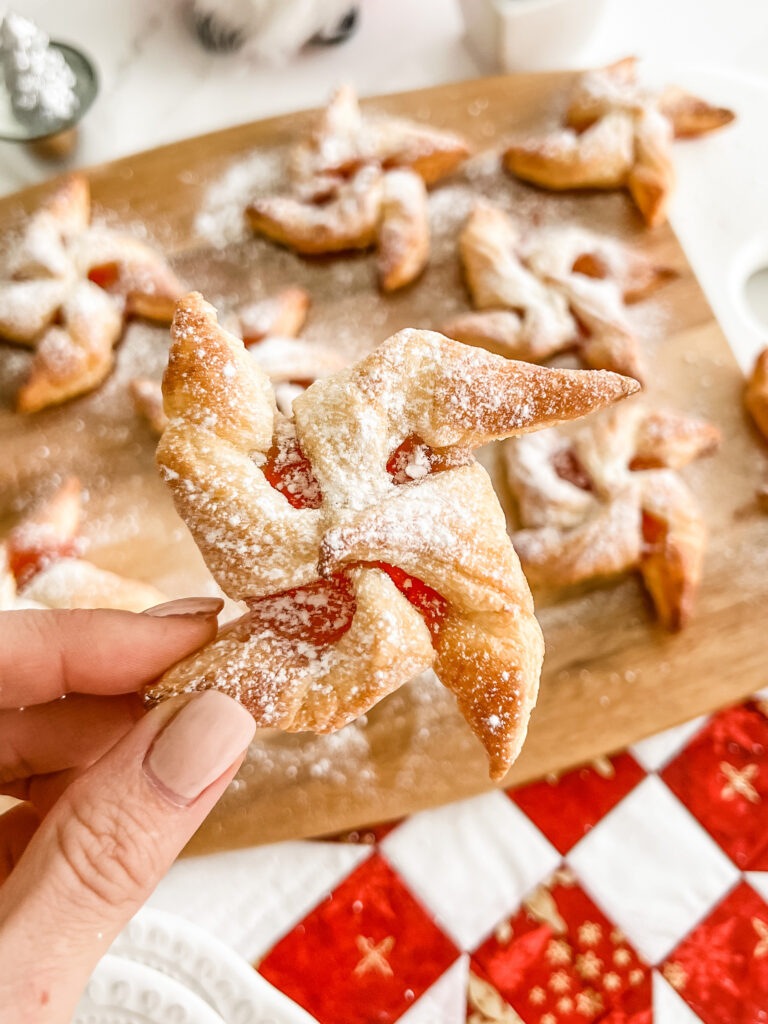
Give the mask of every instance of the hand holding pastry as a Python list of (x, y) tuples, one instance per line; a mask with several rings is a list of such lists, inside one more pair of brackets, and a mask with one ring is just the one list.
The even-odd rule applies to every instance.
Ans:
[(143, 716), (136, 690), (214, 636), (220, 600), (177, 601), (142, 615), (111, 611), (21, 611), (0, 613), (0, 793), (23, 800), (0, 817), (0, 1015), (4, 1020), (56, 1024), (69, 1019), (91, 972), (119, 932), (147, 898), (223, 792), (239, 766), (255, 727), (252, 719), (238, 704), (217, 692), (169, 702)]
[(243, 702), (262, 726), (323, 732), (340, 728), (432, 664), (489, 753), (492, 777), (502, 778), (520, 748), (536, 691), (543, 652), (540, 630), (489, 479), (470, 454), (479, 444), (571, 419), (636, 391), (636, 382), (605, 372), (551, 370), (506, 360), (429, 332), (402, 331), (351, 368), (317, 382), (294, 401), (294, 421), (277, 414), (270, 383), (238, 340), (218, 326), (214, 309), (194, 293), (180, 302), (172, 329), (173, 342), (163, 388), (169, 423), (158, 447), (158, 460), (178, 507), (222, 588), (251, 609), (198, 655), (177, 665), (147, 691), (152, 701), (196, 689), (223, 688)]

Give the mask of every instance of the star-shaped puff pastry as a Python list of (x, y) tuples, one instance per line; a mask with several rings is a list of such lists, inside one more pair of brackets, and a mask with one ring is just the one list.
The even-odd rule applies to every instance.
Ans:
[(289, 154), (288, 167), (293, 193), (256, 199), (246, 211), (253, 230), (302, 254), (322, 254), (377, 246), (379, 282), (383, 291), (395, 291), (416, 279), (427, 264), (430, 245), (427, 188), (454, 170), (469, 154), (466, 142), (455, 134), (393, 117), (362, 115), (354, 90), (345, 85), (336, 92), (308, 139), (298, 143)]
[[(293, 399), (314, 381), (344, 368), (346, 361), (337, 350), (327, 345), (298, 338), (306, 319), (310, 298), (307, 292), (297, 287), (288, 287), (270, 297), (245, 305), (224, 320), (223, 325), (243, 340), (246, 347), (273, 383), (277, 407), (285, 416), (290, 416)], [(167, 425), (160, 382), (147, 378), (134, 378), (129, 383), (130, 393), (136, 409), (146, 420), (156, 434), (161, 434)]]
[(465, 343), (479, 345), (512, 358), (541, 362), (566, 349), (575, 349), (588, 366), (622, 373), (643, 380), (644, 372), (639, 342), (628, 321), (625, 304), (640, 301), (675, 274), (671, 269), (657, 266), (613, 240), (576, 227), (556, 227), (525, 231), (504, 210), (487, 203), (478, 203), (469, 216), (460, 236), (460, 252), (468, 288), (477, 311), (459, 315), (442, 326), (446, 334)]
[(503, 450), (508, 482), (517, 503), (522, 529), (513, 534), (513, 542), (528, 580), (535, 586), (559, 587), (638, 569), (664, 627), (679, 631), (690, 617), (701, 576), (706, 538), (705, 524), (696, 501), (676, 470), (718, 448), (720, 431), (708, 422), (669, 411), (646, 411), (642, 405), (632, 404), (593, 417), (568, 436), (556, 429), (506, 443)]
[(91, 225), (90, 183), (82, 173), (69, 175), (31, 216), (18, 243), (10, 255), (5, 274), (0, 280), (0, 337), (36, 349), (31, 369), (16, 398), (20, 412), (34, 412), (95, 389), (107, 376), (114, 362), (113, 350), (128, 317), (137, 316), (168, 323), (182, 286), (157, 252), (134, 237)]
[(34, 509), (16, 524), (0, 547), (0, 611), (28, 607), (67, 608), (110, 608), (139, 612), (165, 601), (165, 594), (149, 584), (108, 571), (81, 557), (81, 544), (79, 533), (82, 511), (82, 491), (78, 479), (68, 478), (49, 499)]
[(316, 382), (293, 401), (293, 421), (277, 413), (271, 384), (239, 340), (219, 327), (214, 309), (195, 293), (180, 301), (172, 328), (172, 345), (163, 387), (168, 423), (156, 457), (176, 503), (217, 581), (232, 598), (246, 602), (251, 610), (202, 651), (176, 665), (146, 691), (150, 701), (201, 688), (222, 687), (242, 702), (262, 726), (321, 732), (337, 730), (429, 666), (457, 698), (459, 708), (488, 751), (493, 779), (502, 777), (520, 749), (537, 689), (544, 648), (529, 591), (505, 528), (504, 517), (487, 475), (471, 455), (472, 447), (576, 417), (613, 402), (638, 389), (636, 382), (607, 372), (549, 369), (510, 361), (428, 331), (402, 330), (351, 368)]
[[(756, 360), (751, 373), (747, 381), (744, 394), (744, 403), (747, 410), (761, 434), (768, 442), (768, 348), (761, 351)], [(758, 503), (762, 510), (768, 511), (768, 482), (762, 482), (757, 488), (756, 492)]]
[(637, 79), (637, 62), (635, 58), (626, 58), (604, 68), (581, 74), (572, 91), (565, 117), (566, 125), (561, 130), (511, 145), (504, 154), (504, 165), (514, 176), (552, 190), (627, 188), (648, 227), (666, 222), (668, 204), (675, 178), (671, 144), (675, 138), (692, 138), (711, 132), (730, 123), (736, 116), (729, 110), (716, 107), (674, 86), (655, 93), (641, 86)]

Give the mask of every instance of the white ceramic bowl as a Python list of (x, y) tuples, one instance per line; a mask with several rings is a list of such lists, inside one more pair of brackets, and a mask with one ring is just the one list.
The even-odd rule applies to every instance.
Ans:
[(306, 1024), (314, 1024), (313, 1018), (271, 985), (234, 951), (205, 930), (178, 916), (144, 907), (130, 922), (96, 968), (71, 1024), (123, 1024), (128, 1019), (139, 1024)]

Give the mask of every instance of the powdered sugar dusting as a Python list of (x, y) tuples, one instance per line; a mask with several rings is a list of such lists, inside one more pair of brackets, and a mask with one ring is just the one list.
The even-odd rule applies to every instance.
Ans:
[(216, 248), (221, 249), (233, 243), (241, 241), (251, 233), (246, 224), (244, 212), (249, 203), (259, 195), (270, 193), (280, 188), (286, 152), (278, 149), (259, 149), (232, 164), (221, 178), (211, 184), (205, 194), (201, 208), (196, 216), (195, 228), (200, 237)]

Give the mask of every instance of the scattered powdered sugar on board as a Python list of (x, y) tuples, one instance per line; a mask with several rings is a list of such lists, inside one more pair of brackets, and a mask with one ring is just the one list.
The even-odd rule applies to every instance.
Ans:
[(245, 210), (251, 201), (258, 196), (280, 189), (284, 176), (285, 152), (280, 149), (259, 149), (233, 164), (223, 175), (209, 186), (195, 221), (195, 229), (200, 236), (218, 249), (243, 240), (249, 232), (245, 218)]
[[(272, 147), (249, 152), (208, 185), (195, 222), (200, 244), (172, 261), (181, 277), (226, 312), (294, 284), (308, 290), (313, 301), (302, 337), (332, 346), (346, 359), (354, 360), (403, 327), (437, 329), (454, 314), (470, 309), (456, 252), (457, 235), (473, 204), (481, 198), (497, 204), (529, 226), (572, 225), (625, 238), (647, 251), (657, 244), (641, 229), (636, 212), (623, 194), (551, 194), (515, 181), (501, 170), (498, 148), (477, 154), (461, 171), (429, 192), (429, 210), (433, 243), (430, 264), (415, 286), (385, 297), (376, 288), (375, 252), (307, 259), (250, 234), (243, 213), (253, 197), (282, 188), (284, 149)], [(0, 431), (11, 440), (11, 456), (0, 461), (0, 514), (9, 522), (71, 473), (79, 474), (86, 490), (84, 531), (90, 559), (113, 571), (135, 576), (136, 551), (154, 583), (171, 597), (219, 592), (154, 467), (155, 437), (134, 411), (126, 388), (131, 376), (160, 378), (167, 357), (168, 330), (134, 321), (118, 346), (116, 371), (98, 392), (24, 420), (7, 412), (32, 353), (5, 346), (0, 349)], [(259, 733), (238, 779), (231, 785), (210, 823), (214, 832), (231, 811), (246, 816), (272, 780), (287, 779), (299, 786), (323, 785), (338, 803), (362, 790), (373, 795), (378, 783), (375, 768), (394, 731), (402, 743), (391, 783), (405, 803), (420, 786), (423, 768), (445, 767), (444, 799), (448, 799), (456, 764), (477, 766), (479, 778), (484, 771), (482, 750), (467, 727), (454, 727), (459, 718), (453, 697), (428, 673), (391, 695), (361, 720), (330, 736)], [(611, 617), (614, 600), (644, 632), (648, 618), (637, 583), (631, 580), (543, 609), (542, 622), (548, 635), (577, 620), (587, 632)], [(681, 396), (678, 374), (667, 403), (717, 418), (733, 442), (743, 433), (739, 410), (728, 401), (728, 385), (719, 384), (718, 368), (706, 354), (690, 353), (690, 376), (700, 386)], [(631, 322), (651, 347), (649, 363), (668, 358), (665, 335), (668, 324), (679, 330), (679, 317), (664, 290), (630, 308)], [(113, 227), (129, 225), (130, 233), (154, 239), (170, 252), (179, 248), (163, 215), (162, 195), (155, 216), (139, 223), (127, 205), (99, 212), (98, 218)], [(736, 481), (761, 476), (742, 443), (727, 477), (734, 496), (717, 515), (725, 518), (746, 489)], [(470, 113), (480, 138), (495, 146), (495, 127), (480, 100)], [(704, 495), (712, 465), (705, 460), (690, 469), (695, 492)], [(552, 119), (562, 114), (561, 96), (552, 106)], [(492, 464), (493, 451), (484, 451), (480, 461)], [(447, 750), (443, 738), (449, 732), (456, 745)], [(663, 244), (680, 260), (678, 248), (670, 241)], [(229, 603), (227, 618), (242, 611)], [(248, 835), (259, 836), (257, 820)]]

